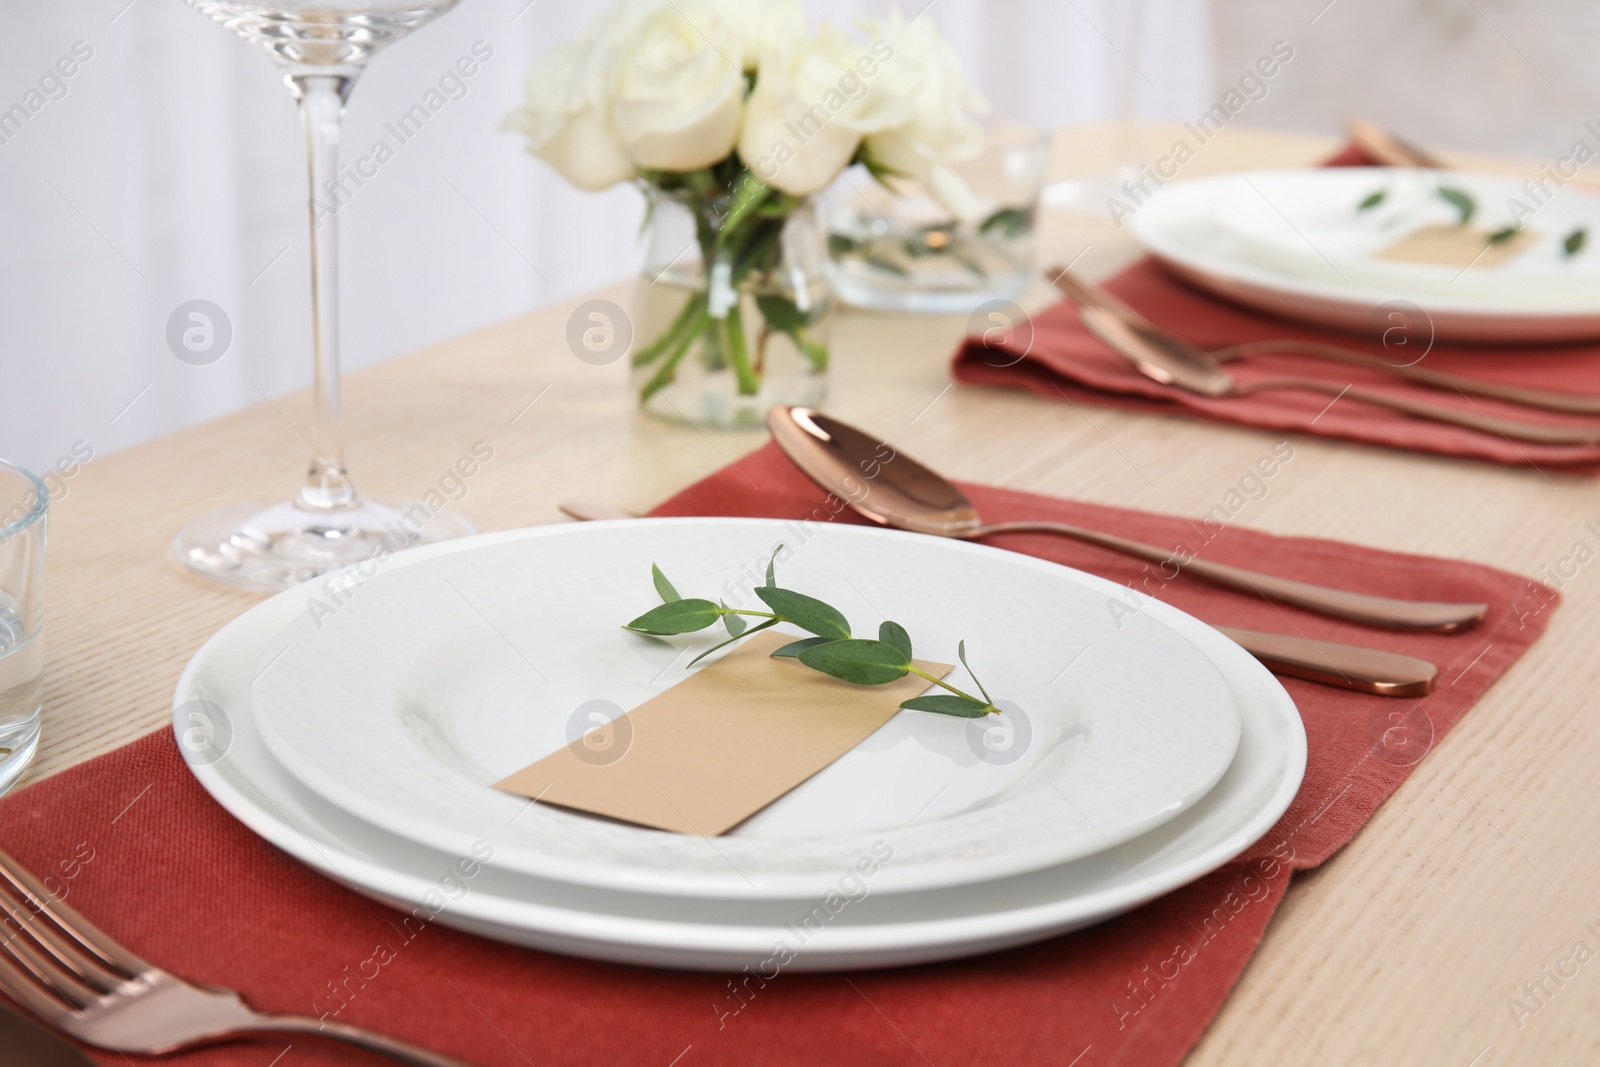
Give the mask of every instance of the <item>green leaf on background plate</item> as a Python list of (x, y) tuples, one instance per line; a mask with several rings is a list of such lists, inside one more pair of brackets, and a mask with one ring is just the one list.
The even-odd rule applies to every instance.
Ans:
[(913, 657), (912, 643), (906, 630), (899, 624), (892, 621), (885, 621), (880, 625), (879, 634), (879, 640), (897, 649), (909, 662)]
[(770, 658), (798, 658), (802, 651), (827, 643), (835, 639), (820, 637), (811, 637), (794, 641), (779, 648), (770, 654)]
[(905, 701), (899, 705), (902, 709), (937, 713), (967, 718), (978, 718), (989, 714), (989, 705), (975, 699), (953, 695), (929, 695)]
[(972, 670), (966, 659), (964, 639), (958, 643), (958, 655), (962, 664), (979, 688), (985, 700), (992, 703), (992, 699), (989, 695), (981, 682)]
[(678, 601), (682, 599), (670, 582), (656, 564), (652, 563), (652, 581), (663, 602), (669, 603)]
[(804, 629), (818, 636), (839, 639), (848, 639), (851, 635), (848, 622), (838, 610), (820, 600), (789, 590), (771, 586), (756, 588), (755, 593), (775, 612)]
[(1387, 194), (1386, 190), (1378, 190), (1368, 195), (1360, 201), (1357, 207), (1357, 211), (1365, 211), (1374, 208), (1384, 201)]
[(660, 636), (694, 632), (705, 628), (715, 623), (721, 615), (718, 605), (706, 599), (680, 599), (659, 606), (626, 624), (626, 628), (643, 633)]
[(1457, 209), (1460, 215), (1457, 225), (1464, 225), (1472, 218), (1475, 213), (1477, 205), (1471, 196), (1463, 191), (1452, 187), (1442, 186), (1437, 189), (1437, 195)]
[(1583, 226), (1572, 231), (1564, 240), (1563, 245), (1565, 255), (1569, 257), (1573, 256), (1583, 249), (1586, 242), (1586, 230)]
[(702, 659), (744, 637), (749, 636), (776, 625), (777, 620), (767, 620), (750, 628), (742, 635), (732, 636), (704, 651), (691, 660), (687, 666), (692, 667)]
[(852, 639), (830, 641), (802, 651), (798, 657), (802, 664), (829, 675), (854, 684), (871, 685), (887, 684), (905, 676), (911, 667), (908, 659), (892, 646), (877, 640)]

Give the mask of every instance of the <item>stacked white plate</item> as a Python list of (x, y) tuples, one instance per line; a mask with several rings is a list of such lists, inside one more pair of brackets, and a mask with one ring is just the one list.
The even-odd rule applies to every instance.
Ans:
[[(198, 780), (223, 806), (267, 840), (342, 883), (430, 920), (511, 942), (588, 957), (672, 967), (842, 969), (925, 962), (1023, 944), (1111, 917), (1216, 869), (1263, 835), (1290, 803), (1304, 773), (1305, 739), (1297, 711), (1277, 680), (1238, 647), (1199, 621), (1152, 600), (1130, 615), (1125, 588), (1067, 568), (987, 547), (884, 530), (742, 519), (665, 519), (562, 525), (471, 538), (401, 554), (380, 567), (282, 593), (230, 623), (196, 654), (175, 692), (174, 729)], [(889, 617), (908, 627), (920, 657), (952, 662), (958, 640), (1007, 714), (1000, 723), (903, 711), (863, 744), (723, 837), (668, 834), (536, 803), (491, 785), (688, 676), (687, 661), (714, 637), (650, 640), (619, 626), (656, 603), (649, 566), (658, 562), (683, 593), (755, 605), (750, 589), (778, 544), (789, 546), (779, 582), (835, 603), (864, 634)]]
[[(1468, 342), (1566, 341), (1600, 337), (1600, 191), (1585, 186), (1546, 184), (1543, 194), (1510, 177), (1454, 171), (1351, 167), (1237, 173), (1182, 182), (1163, 188), (1127, 220), (1131, 234), (1167, 267), (1197, 285), (1225, 297), (1282, 316), (1359, 332), (1379, 332), (1391, 324), (1381, 309), (1400, 301), (1425, 311), (1437, 338)], [(1489, 255), (1466, 265), (1400, 261), (1381, 255), (1400, 240), (1426, 227), (1452, 227), (1462, 220), (1460, 193), (1470, 202), (1473, 234), (1485, 237), (1513, 226), (1522, 227), (1515, 253), (1502, 261)], [(1582, 247), (1570, 252), (1567, 239), (1582, 231)]]

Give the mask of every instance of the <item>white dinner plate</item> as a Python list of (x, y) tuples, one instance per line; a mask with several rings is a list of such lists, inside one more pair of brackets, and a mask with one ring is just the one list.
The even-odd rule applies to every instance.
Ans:
[[(1166, 186), (1127, 220), (1131, 234), (1173, 272), (1218, 295), (1283, 316), (1362, 333), (1389, 325), (1378, 309), (1399, 300), (1426, 311), (1436, 338), (1472, 343), (1565, 341), (1600, 336), (1600, 195), (1571, 184), (1522, 219), (1526, 241), (1518, 253), (1499, 265), (1452, 266), (1387, 260), (1376, 255), (1419, 227), (1451, 225), (1460, 218), (1458, 209), (1438, 194), (1441, 187), (1465, 192), (1476, 206), (1471, 223), (1489, 233), (1512, 224), (1510, 201), (1531, 202), (1521, 182), (1503, 176), (1381, 168), (1316, 168), (1221, 175)], [(1584, 248), (1567, 255), (1564, 239), (1580, 228), (1587, 234)], [(1384, 197), (1376, 207), (1360, 211), (1362, 199), (1381, 191)]]
[[(877, 894), (876, 875), (893, 868), (892, 858), (864, 881), (843, 884), (852, 900), (832, 912), (825, 897), (792, 901), (727, 901), (619, 893), (524, 876), (475, 864), (492, 845), (482, 841), (462, 857), (436, 852), (372, 827), (305, 790), (275, 762), (258, 733), (247, 690), (267, 648), (321, 590), (304, 585), (259, 604), (223, 628), (197, 652), (180, 679), (174, 695), (173, 729), (195, 778), (222, 806), (263, 838), (331, 879), (428, 921), (529, 947), (615, 962), (727, 971), (769, 963), (779, 943), (794, 954), (782, 965), (798, 971), (894, 966), (955, 958), (1036, 941), (1112, 917), (1211, 872), (1253, 844), (1276, 823), (1300, 786), (1306, 761), (1305, 735), (1296, 708), (1268, 671), (1214, 630), (1199, 635), (1198, 644), (1230, 681), (1242, 719), (1237, 755), (1218, 784), (1187, 811), (1139, 838), (1082, 860), (985, 885), (981, 894), (962, 887), (908, 894)], [(1153, 603), (1148, 610), (1162, 614), (1173, 610)], [(408, 565), (407, 553), (390, 566)]]
[[(729, 518), (682, 518), (557, 525), (455, 542), (419, 553), (404, 568), (387, 568), (350, 593), (342, 606), (291, 622), (265, 652), (251, 698), (263, 735), (280, 763), (313, 792), (369, 823), (443, 853), (463, 853), (476, 839), (493, 839), (497, 868), (608, 889), (725, 898), (793, 898), (823, 893), (879, 836), (892, 835), (897, 859), (874, 886), (885, 893), (980, 882), (1059, 864), (1131, 840), (1192, 805), (1222, 777), (1238, 746), (1239, 716), (1229, 680), (1193, 640), (1208, 628), (1180, 612), (1127, 611), (1127, 590), (1104, 580), (1031, 557), (964, 542), (872, 528)], [(921, 657), (954, 663), (959, 640), (996, 699), (1015, 706), (1002, 726), (922, 712), (902, 712), (859, 746), (733, 830), (715, 840), (639, 827), (542, 804), (496, 790), (491, 784), (578, 739), (596, 706), (627, 710), (685, 678), (692, 655), (727, 636), (718, 630), (671, 643), (626, 632), (621, 624), (659, 603), (649, 576), (656, 561), (682, 592), (762, 607), (746, 585), (781, 543), (793, 551), (777, 568), (780, 583), (840, 606), (858, 633), (875, 633), (885, 617), (905, 624)]]

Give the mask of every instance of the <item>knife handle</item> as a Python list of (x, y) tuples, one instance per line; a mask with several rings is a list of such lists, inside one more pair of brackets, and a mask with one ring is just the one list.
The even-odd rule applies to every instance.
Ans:
[(1426, 695), (1434, 689), (1437, 667), (1426, 660), (1378, 649), (1280, 634), (1225, 627), (1215, 627), (1223, 634), (1233, 640), (1274, 672), (1340, 688), (1392, 697), (1414, 697)]

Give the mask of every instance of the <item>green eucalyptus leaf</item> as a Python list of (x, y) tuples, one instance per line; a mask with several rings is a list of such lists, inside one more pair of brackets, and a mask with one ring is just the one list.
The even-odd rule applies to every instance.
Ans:
[(783, 549), (783, 545), (779, 544), (769, 559), (766, 571), (765, 582), (767, 588), (777, 588), (775, 572), (775, 567), (776, 557)]
[(962, 664), (979, 688), (984, 697), (985, 701), (992, 703), (992, 700), (981, 682), (971, 668), (967, 661), (965, 650), (964, 639), (958, 643), (958, 655)]
[(929, 712), (968, 718), (980, 718), (990, 713), (990, 706), (982, 701), (967, 697), (941, 694), (918, 697), (903, 702), (899, 705), (902, 709)]
[(1573, 256), (1582, 250), (1586, 242), (1586, 228), (1578, 227), (1569, 234), (1563, 241), (1564, 254), (1569, 257)]
[(848, 639), (851, 635), (848, 621), (837, 609), (815, 598), (771, 585), (755, 589), (756, 594), (775, 612), (804, 629), (818, 636), (839, 639)]
[(828, 248), (830, 255), (836, 258), (843, 258), (860, 250), (865, 242), (844, 234), (833, 233), (828, 236)]
[(744, 618), (732, 612), (723, 601), (718, 601), (722, 608), (729, 613), (722, 615), (722, 621), (731, 636), (737, 637), (744, 633), (749, 625)]
[(757, 295), (756, 303), (763, 318), (772, 328), (784, 333), (792, 335), (810, 325), (811, 316), (799, 309), (793, 300), (786, 296), (774, 294)]
[(643, 633), (661, 636), (698, 631), (716, 623), (721, 614), (718, 605), (707, 599), (680, 599), (659, 606), (626, 624), (626, 628)]
[(879, 254), (868, 252), (861, 257), (867, 263), (880, 270), (893, 275), (904, 278), (910, 277), (910, 272), (899, 264)]
[(1468, 193), (1452, 187), (1442, 186), (1437, 189), (1437, 195), (1457, 209), (1460, 215), (1458, 225), (1464, 225), (1474, 216), (1477, 206), (1474, 200)]
[(898, 623), (891, 621), (885, 621), (879, 627), (879, 640), (896, 648), (909, 662), (913, 657), (913, 650), (911, 640), (906, 630)]
[(652, 580), (656, 590), (665, 603), (672, 603), (683, 599), (678, 593), (657, 565), (652, 562)]
[(1360, 201), (1357, 207), (1357, 211), (1365, 211), (1376, 207), (1386, 198), (1387, 192), (1380, 189), (1368, 195)]
[(982, 221), (978, 227), (979, 233), (988, 233), (992, 230), (998, 230), (1007, 237), (1017, 237), (1026, 232), (1031, 222), (1031, 210), (1025, 207), (1009, 207), (999, 209)]
[(794, 641), (779, 648), (770, 654), (770, 658), (796, 658), (807, 649), (828, 643), (835, 639), (820, 637), (811, 637)]
[(744, 634), (732, 636), (704, 651), (689, 662), (688, 666), (692, 667), (702, 659), (744, 637), (749, 636), (776, 625), (777, 620), (767, 620), (748, 629)]
[(1518, 232), (1519, 228), (1513, 225), (1501, 229), (1490, 234), (1487, 239), (1488, 244), (1493, 245), (1498, 245), (1513, 238)]
[(798, 657), (801, 663), (823, 673), (854, 684), (871, 685), (887, 684), (905, 676), (909, 670), (910, 664), (907, 658), (891, 645), (875, 640), (852, 639), (830, 641), (801, 651)]

